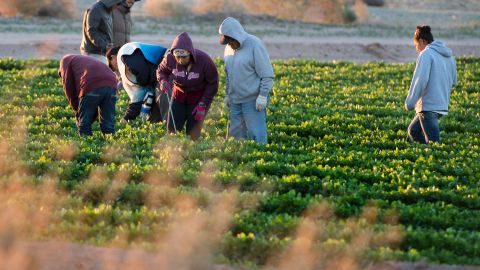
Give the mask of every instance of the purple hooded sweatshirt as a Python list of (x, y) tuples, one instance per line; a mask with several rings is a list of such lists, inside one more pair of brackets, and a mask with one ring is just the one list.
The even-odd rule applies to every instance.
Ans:
[[(157, 80), (161, 83), (162, 80), (169, 81), (170, 75), (174, 82), (173, 89), (173, 98), (179, 102), (185, 102), (188, 104), (195, 104), (199, 102), (204, 102), (208, 108), (212, 102), (214, 97), (218, 91), (218, 71), (213, 61), (209, 55), (202, 51), (194, 48), (191, 39), (187, 33), (183, 32), (175, 38), (167, 55), (160, 64), (157, 70)], [(187, 70), (187, 66), (183, 66), (177, 63), (173, 55), (174, 49), (183, 49), (191, 52), (192, 64), (190, 70)]]

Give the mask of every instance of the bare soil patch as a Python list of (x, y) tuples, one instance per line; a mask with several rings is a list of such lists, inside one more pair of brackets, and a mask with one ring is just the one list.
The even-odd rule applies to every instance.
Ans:
[[(342, 37), (268, 37), (263, 39), (272, 59), (285, 59), (298, 58), (315, 59), (321, 61), (351, 61), (357, 63), (363, 63), (371, 61), (400, 62), (410, 62), (415, 61), (417, 55), (410, 39), (387, 39), (383, 38), (355, 37), (350, 38)], [(19, 59), (44, 58), (60, 59), (65, 54), (79, 54), (80, 36), (73, 34), (54, 33), (50, 34), (24, 33), (2, 33), (3, 37), (0, 41), (0, 57), (11, 57)], [(475, 56), (480, 57), (480, 40), (444, 40), (447, 45), (452, 48), (456, 56)], [(224, 47), (218, 44), (218, 36), (209, 37), (192, 35), (192, 38), (196, 47), (207, 52), (214, 57), (222, 57)], [(174, 37), (169, 35), (135, 35), (132, 39), (136, 41), (161, 44), (162, 46), (169, 47)]]

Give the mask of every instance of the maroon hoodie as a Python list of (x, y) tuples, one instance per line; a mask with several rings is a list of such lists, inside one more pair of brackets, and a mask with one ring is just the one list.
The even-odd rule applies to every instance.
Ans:
[[(179, 102), (185, 102), (189, 104), (195, 104), (201, 101), (205, 103), (209, 107), (212, 102), (214, 97), (218, 91), (218, 71), (213, 61), (209, 55), (202, 51), (194, 48), (191, 39), (187, 33), (183, 32), (174, 39), (170, 51), (160, 64), (157, 70), (157, 79), (160, 83), (163, 80), (169, 81), (170, 75), (174, 80), (173, 91), (173, 98)], [(192, 66), (187, 73), (187, 66), (183, 66), (177, 63), (172, 53), (174, 49), (183, 49), (191, 52), (192, 62)]]
[(116, 77), (112, 70), (107, 65), (92, 57), (83, 55), (73, 55), (69, 54), (64, 56), (60, 61), (60, 65), (58, 73), (61, 78), (65, 94), (73, 110), (78, 112), (79, 98), (83, 96), (87, 93), (93, 90), (104, 87), (110, 87), (116, 89), (117, 81)]

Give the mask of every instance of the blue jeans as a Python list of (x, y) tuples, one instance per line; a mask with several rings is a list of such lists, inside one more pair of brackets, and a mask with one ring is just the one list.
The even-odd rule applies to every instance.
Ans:
[(246, 139), (252, 139), (257, 142), (262, 143), (267, 143), (266, 110), (258, 111), (255, 109), (256, 101), (254, 100), (248, 102), (236, 104), (230, 104), (230, 113), (229, 136), (233, 136), (237, 140), (248, 138)]
[(77, 121), (78, 133), (81, 135), (92, 135), (92, 124), (99, 113), (100, 116), (100, 125), (102, 133), (107, 134), (111, 134), (115, 133), (114, 124), (116, 97), (116, 91), (114, 88), (105, 87), (94, 90), (79, 98), (79, 106), (77, 114)]
[(438, 120), (441, 116), (440, 114), (433, 112), (419, 112), (413, 119), (408, 128), (408, 138), (413, 142), (417, 142), (427, 144), (430, 142), (440, 142), (440, 131), (439, 127)]

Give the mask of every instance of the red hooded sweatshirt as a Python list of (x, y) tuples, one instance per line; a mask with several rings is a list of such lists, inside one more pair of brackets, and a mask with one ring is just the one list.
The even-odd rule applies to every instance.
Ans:
[(110, 87), (116, 89), (117, 81), (116, 77), (112, 70), (107, 65), (92, 57), (81, 55), (65, 55), (60, 61), (60, 65), (58, 73), (61, 78), (65, 94), (73, 110), (76, 112), (78, 111), (79, 99), (87, 93), (93, 90), (104, 87)]
[[(179, 102), (185, 102), (189, 104), (195, 104), (201, 101), (205, 103), (208, 108), (212, 102), (214, 97), (218, 91), (218, 71), (213, 61), (209, 55), (202, 51), (194, 48), (191, 39), (187, 33), (183, 32), (174, 39), (170, 51), (160, 64), (157, 70), (157, 80), (161, 83), (162, 80), (169, 81), (170, 75), (174, 80), (173, 91), (173, 98)], [(173, 55), (174, 49), (183, 49), (189, 51), (191, 54), (192, 67), (187, 72), (187, 66), (183, 66), (177, 63)]]

